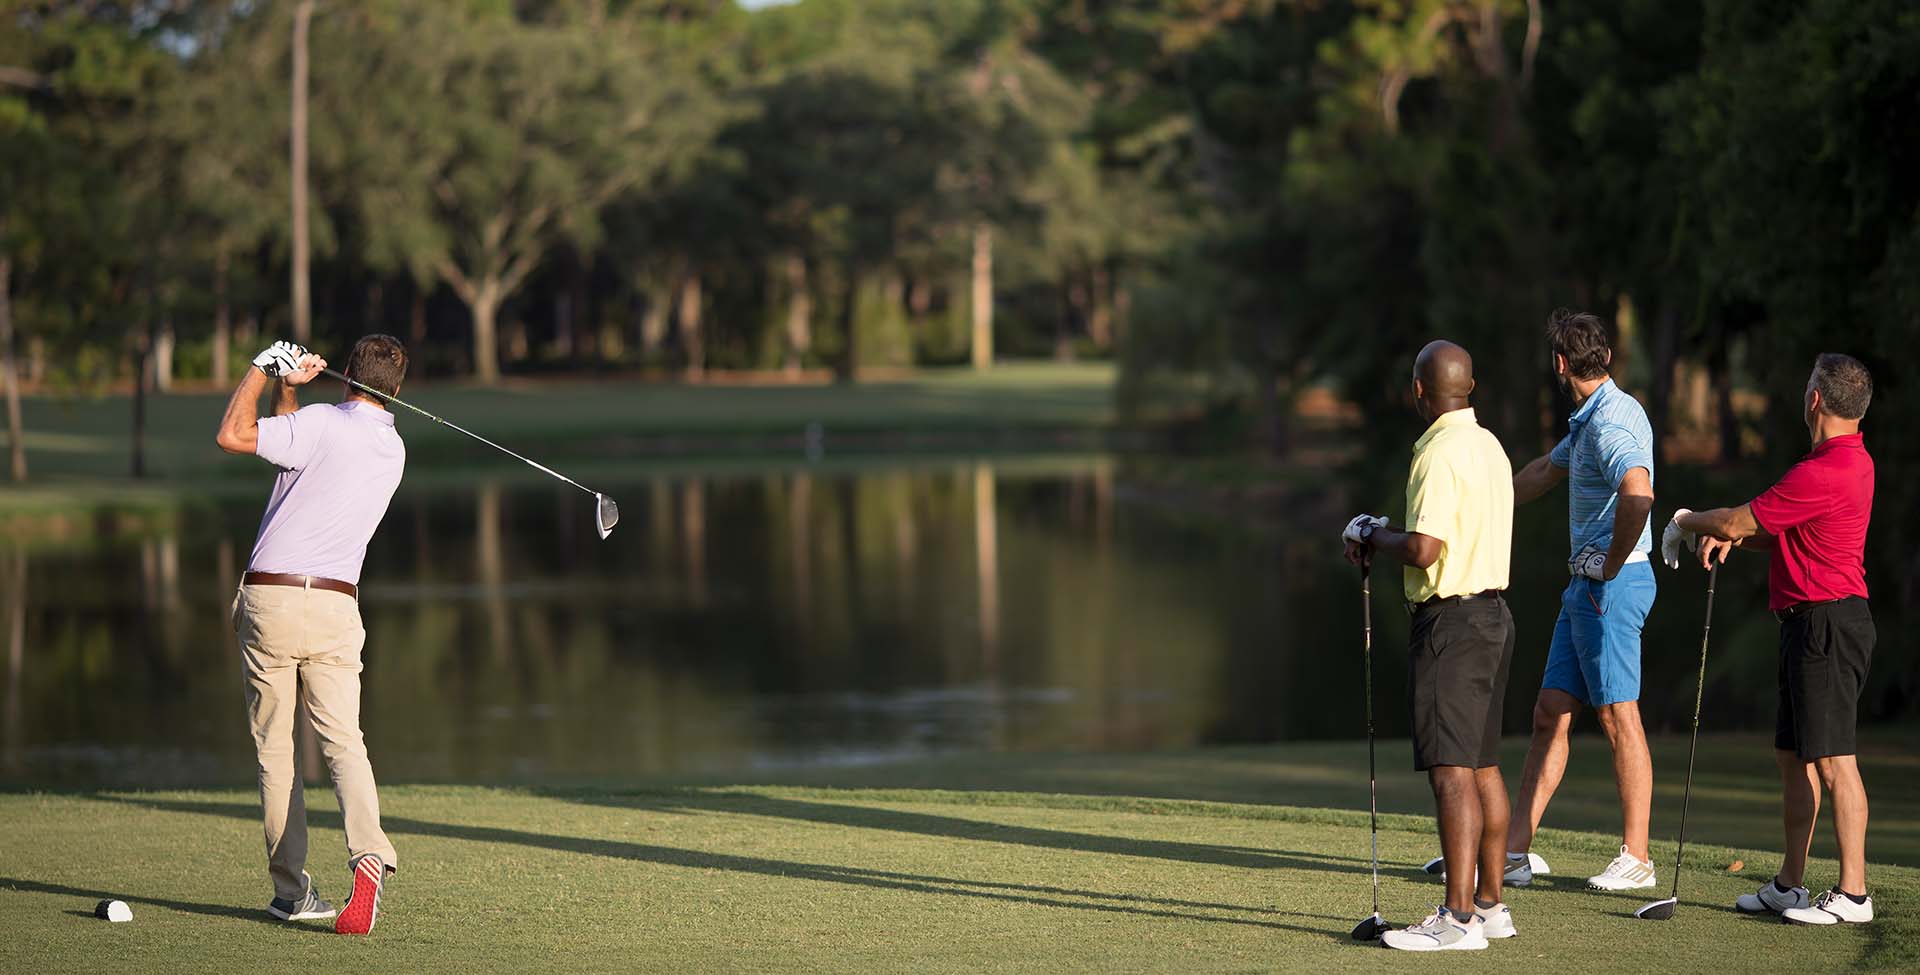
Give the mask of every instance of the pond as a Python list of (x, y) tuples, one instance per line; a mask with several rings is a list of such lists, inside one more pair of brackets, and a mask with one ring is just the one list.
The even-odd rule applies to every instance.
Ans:
[[(385, 781), (551, 782), (890, 761), (954, 751), (1162, 749), (1211, 743), (1363, 737), (1358, 577), (1338, 559), (1337, 524), (1318, 530), (1163, 504), (1127, 487), (1119, 457), (1095, 456), (761, 465), (707, 472), (630, 470), (601, 487), (620, 501), (624, 520), (607, 542), (594, 537), (589, 499), (575, 491), (520, 481), (403, 486), (368, 553), (362, 607), (368, 632), (363, 721), (376, 769)], [(253, 775), (229, 607), (267, 491), (194, 506), (158, 530), (79, 543), (0, 549), (10, 623), (4, 703), (0, 701), (0, 771), (7, 782), (61, 785), (235, 784)], [(1517, 543), (1514, 602), (1520, 633), (1507, 712), (1510, 732), (1524, 731), (1564, 573), (1561, 501), (1534, 505)], [(1698, 658), (1697, 576), (1662, 571), (1663, 595), (1648, 642), (1646, 707), (1654, 730), (1684, 727)], [(1710, 694), (1718, 727), (1771, 727), (1771, 645), (1718, 661)], [(1394, 583), (1379, 581), (1374, 597), (1379, 723), (1384, 734), (1404, 732), (1404, 611)], [(1721, 612), (1754, 615), (1757, 596), (1729, 596), (1723, 580)]]

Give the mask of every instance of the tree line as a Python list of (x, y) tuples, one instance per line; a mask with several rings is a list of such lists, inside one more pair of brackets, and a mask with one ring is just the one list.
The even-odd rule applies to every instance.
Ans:
[(1869, 360), (1891, 398), (1904, 387), (1889, 367), (1920, 326), (1920, 10), (1901, 0), (814, 0), (748, 12), (728, 0), (146, 0), (0, 1), (0, 330), (7, 372), (46, 386), (226, 378), (263, 333), (330, 348), (376, 328), (408, 338), (424, 370), (490, 382), (508, 372), (644, 367), (697, 377), (712, 369), (830, 370), (844, 380), (881, 367), (992, 361), (996, 354), (1117, 356), (1129, 400), (1194, 376), (1284, 451), (1297, 397), (1328, 384), (1366, 406), (1399, 397), (1405, 355), (1433, 334), (1457, 338), (1479, 357), (1485, 415), (1523, 445), (1549, 437), (1555, 422), (1537, 335), (1549, 308), (1577, 304), (1618, 323), (1623, 369), (1664, 434), (1693, 435), (1699, 456), (1733, 460), (1790, 431), (1797, 390), (1813, 351), (1839, 348)]

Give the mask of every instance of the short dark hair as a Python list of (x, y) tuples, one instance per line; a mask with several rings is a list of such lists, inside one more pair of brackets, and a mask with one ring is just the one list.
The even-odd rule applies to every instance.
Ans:
[(1816, 357), (1810, 383), (1820, 392), (1823, 412), (1842, 419), (1859, 421), (1867, 410), (1872, 396), (1872, 381), (1868, 370), (1860, 361), (1848, 355), (1833, 353), (1823, 353)]
[(1576, 380), (1590, 380), (1606, 375), (1611, 351), (1606, 327), (1596, 315), (1583, 312), (1578, 313), (1562, 308), (1551, 312), (1546, 332), (1553, 353), (1565, 359), (1569, 375)]
[[(354, 346), (349, 356), (346, 373), (351, 379), (380, 393), (391, 395), (396, 393), (405, 375), (408, 357), (403, 345), (397, 338), (382, 333), (362, 337)], [(383, 404), (386, 400), (386, 396), (376, 396)]]

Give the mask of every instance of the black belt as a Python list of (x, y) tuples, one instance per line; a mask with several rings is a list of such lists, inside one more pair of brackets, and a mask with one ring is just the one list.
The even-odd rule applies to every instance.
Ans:
[(1432, 597), (1413, 606), (1417, 609), (1433, 607), (1448, 603), (1463, 602), (1482, 599), (1500, 600), (1503, 596), (1505, 591), (1497, 589), (1489, 589), (1474, 593), (1442, 597), (1438, 596)]
[(1829, 606), (1845, 601), (1844, 599), (1838, 599), (1798, 602), (1774, 611), (1777, 620), (1784, 622), (1818, 608)]

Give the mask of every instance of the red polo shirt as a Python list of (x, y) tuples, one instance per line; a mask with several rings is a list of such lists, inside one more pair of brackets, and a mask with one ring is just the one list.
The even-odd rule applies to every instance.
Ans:
[(1774, 611), (1799, 603), (1868, 596), (1864, 575), (1864, 551), (1874, 493), (1874, 465), (1859, 433), (1828, 439), (1790, 469), (1779, 482), (1751, 502), (1750, 509), (1756, 521), (1774, 540), (1770, 555), (1769, 604)]

